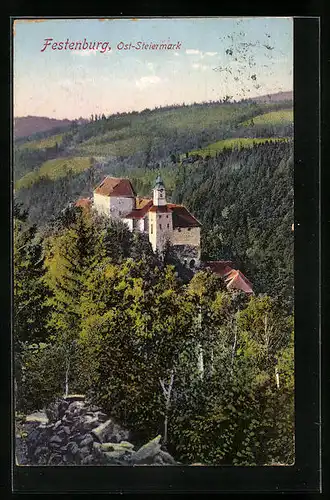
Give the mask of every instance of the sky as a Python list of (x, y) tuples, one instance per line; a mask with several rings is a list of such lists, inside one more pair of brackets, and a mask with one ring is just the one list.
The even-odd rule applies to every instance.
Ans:
[[(221, 18), (178, 18), (124, 19), (37, 19), (37, 23), (26, 19), (19, 19), (14, 22), (13, 45), (13, 84), (14, 116), (45, 116), (60, 119), (88, 118), (95, 113), (108, 114), (176, 104), (218, 100), (228, 96), (235, 100), (293, 89), (293, 18)], [(164, 45), (171, 48), (153, 50), (140, 48), (143, 42), (149, 47), (153, 44)], [(79, 41), (89, 48), (79, 50)], [(96, 41), (94, 50), (88, 47)], [(130, 44), (130, 48), (125, 51), (124, 46)], [(45, 39), (51, 39), (45, 47)]]

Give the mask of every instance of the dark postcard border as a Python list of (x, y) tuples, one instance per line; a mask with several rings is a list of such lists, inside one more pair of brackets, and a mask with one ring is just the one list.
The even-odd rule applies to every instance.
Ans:
[[(13, 466), (13, 490), (18, 493), (67, 492), (133, 493), (144, 492), (223, 492), (229, 491), (272, 492), (318, 492), (320, 484), (320, 459), (319, 446), (320, 442), (319, 317), (318, 313), (319, 305), (319, 18), (297, 18), (294, 22), (295, 43), (294, 66), (295, 86), (294, 90), (295, 100), (295, 242), (296, 380), (296, 461), (293, 467), (134, 467), (21, 467)], [(8, 205), (4, 213), (9, 216)]]

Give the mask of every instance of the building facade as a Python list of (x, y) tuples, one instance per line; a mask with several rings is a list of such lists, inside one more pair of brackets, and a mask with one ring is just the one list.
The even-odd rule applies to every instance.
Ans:
[(159, 175), (154, 186), (152, 198), (138, 198), (129, 180), (110, 177), (106, 177), (94, 191), (92, 205), (98, 213), (114, 218), (121, 218), (131, 231), (139, 231), (148, 235), (153, 250), (162, 252), (168, 242), (173, 246), (180, 259), (191, 268), (199, 267), (201, 255), (200, 238), (201, 223), (183, 206), (167, 202), (165, 185)]

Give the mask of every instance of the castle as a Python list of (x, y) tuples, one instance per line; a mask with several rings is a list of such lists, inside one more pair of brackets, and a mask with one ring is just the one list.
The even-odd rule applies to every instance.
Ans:
[(100, 214), (106, 215), (114, 219), (119, 218), (127, 225), (130, 230), (148, 234), (149, 240), (154, 251), (163, 252), (167, 241), (174, 247), (181, 260), (191, 268), (194, 268), (200, 264), (201, 251), (200, 242), (200, 233), (201, 223), (183, 206), (167, 202), (165, 185), (159, 175), (154, 185), (152, 198), (142, 198), (137, 196), (129, 179), (106, 177), (93, 191), (93, 208)]
[(196, 270), (201, 267), (209, 269), (223, 278), (228, 288), (241, 290), (248, 294), (253, 293), (252, 285), (240, 271), (233, 268), (231, 261), (225, 261), (201, 262), (201, 246), (200, 237), (201, 223), (184, 206), (167, 202), (165, 186), (160, 176), (157, 177), (153, 190), (153, 198), (137, 197), (130, 180), (125, 178), (116, 178), (107, 176), (94, 190), (92, 199), (81, 199), (76, 202), (76, 206), (93, 208), (96, 212), (114, 219), (121, 219), (131, 231), (137, 231), (147, 234), (153, 250), (163, 252), (167, 241), (171, 244), (182, 262), (192, 270)]

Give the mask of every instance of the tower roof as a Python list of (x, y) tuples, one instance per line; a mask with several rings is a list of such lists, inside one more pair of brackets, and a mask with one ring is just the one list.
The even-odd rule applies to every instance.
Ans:
[(157, 179), (156, 179), (154, 188), (158, 188), (163, 187), (164, 189), (164, 184), (162, 179), (160, 175), (158, 175)]
[(135, 193), (132, 185), (129, 179), (121, 178), (116, 178), (107, 176), (95, 189), (93, 192), (104, 196), (123, 197), (135, 197)]

